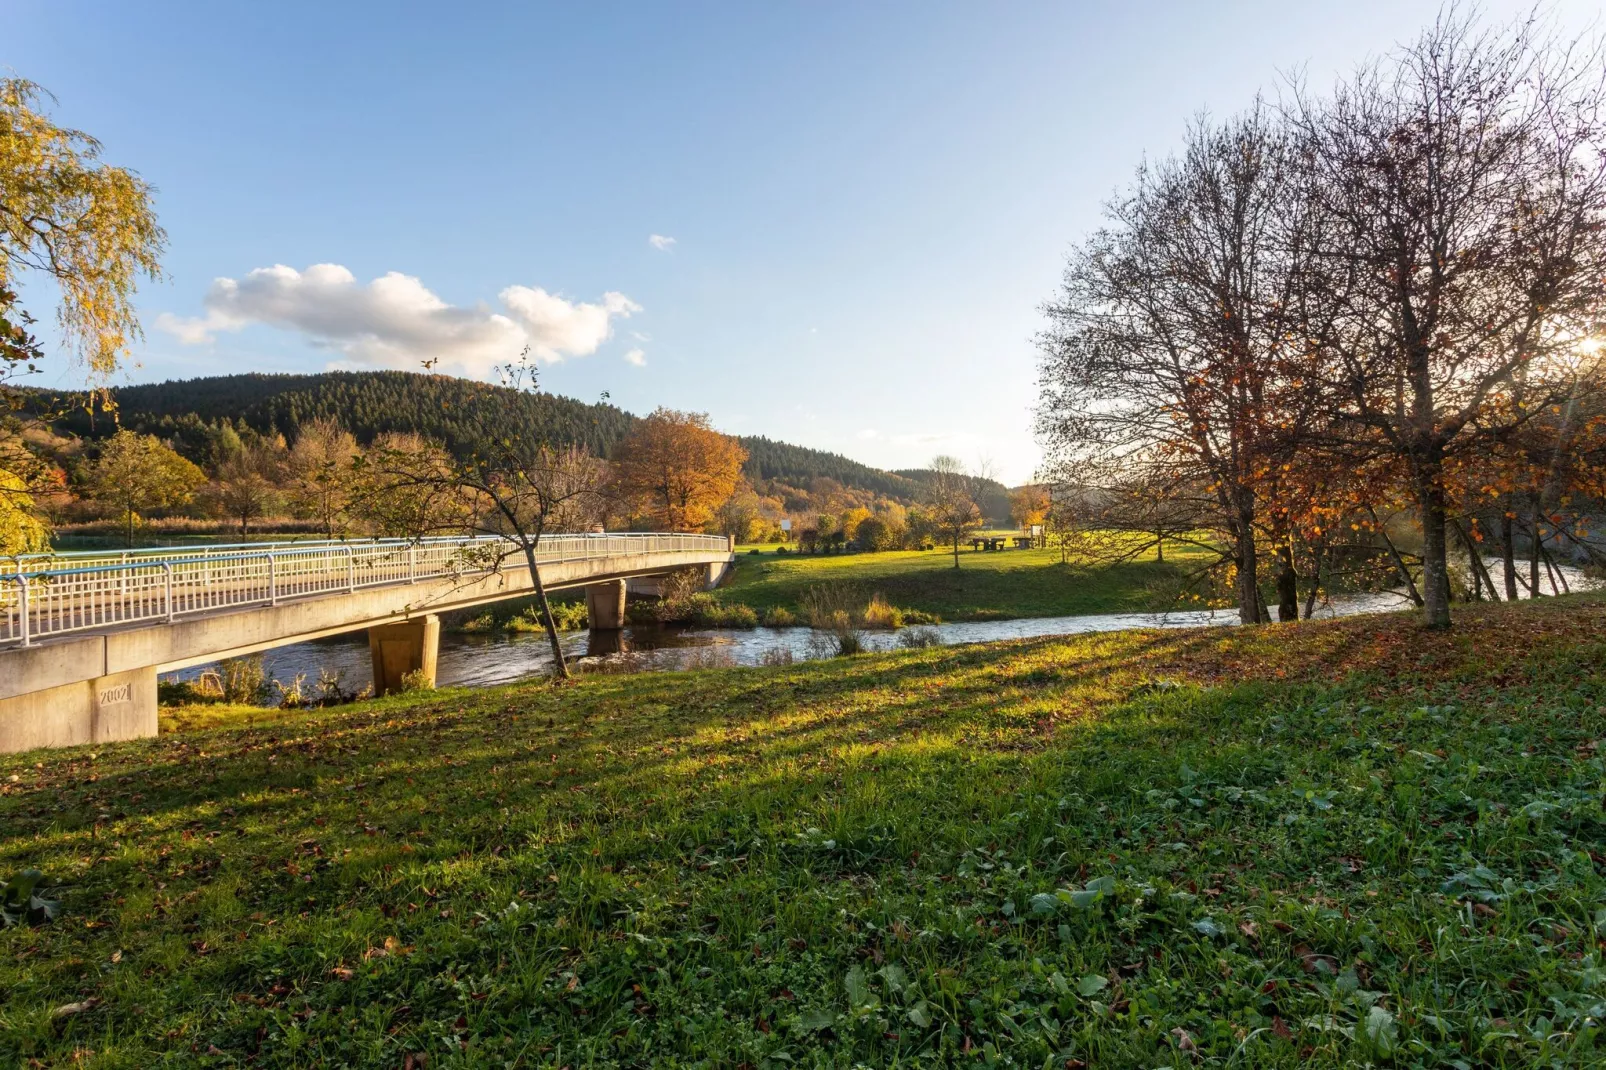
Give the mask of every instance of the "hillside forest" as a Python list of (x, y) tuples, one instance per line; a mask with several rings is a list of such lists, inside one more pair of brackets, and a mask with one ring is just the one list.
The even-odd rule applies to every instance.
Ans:
[[(699, 415), (662, 410), (642, 419), (611, 405), (436, 375), (383, 371), (288, 375), (235, 375), (122, 387), (88, 400), (29, 390), (4, 432), (8, 463), (33, 489), (27, 508), (11, 510), (0, 544), (5, 553), (42, 550), (53, 536), (113, 538), (127, 544), (192, 534), (235, 535), (405, 536), (450, 527), (456, 517), (410, 514), (384, 486), (398, 458), (436, 452), (461, 462), (506, 441), (542, 444), (551, 476), (572, 485), (548, 530), (700, 530), (728, 535), (741, 543), (790, 543), (809, 551), (882, 550), (931, 545), (938, 534), (931, 516), (931, 471), (887, 472), (836, 455), (765, 438), (724, 436)], [(966, 491), (976, 507), (973, 524), (1011, 522), (1008, 490), (992, 479), (966, 474)]]

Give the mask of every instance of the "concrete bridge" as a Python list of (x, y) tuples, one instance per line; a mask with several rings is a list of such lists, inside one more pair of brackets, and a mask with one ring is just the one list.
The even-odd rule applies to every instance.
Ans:
[[(465, 537), (415, 540), (325, 541), (27, 556), (0, 560), (0, 753), (154, 735), (157, 729), (156, 674), (297, 642), (367, 629), (377, 694), (397, 689), (405, 674), (418, 673), (433, 683), (441, 613), (526, 595), (533, 589), (522, 552), (507, 539)], [(547, 590), (586, 587), (592, 628), (617, 629), (624, 624), (626, 580), (689, 568), (706, 569), (710, 586), (734, 563), (733, 546), (724, 536), (677, 534), (545, 535), (535, 556)]]

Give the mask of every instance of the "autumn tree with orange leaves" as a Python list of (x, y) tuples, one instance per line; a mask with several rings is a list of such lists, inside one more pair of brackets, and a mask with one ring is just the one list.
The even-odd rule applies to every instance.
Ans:
[(747, 454), (736, 440), (713, 429), (707, 415), (660, 408), (641, 421), (614, 451), (617, 487), (659, 531), (700, 531), (736, 489)]

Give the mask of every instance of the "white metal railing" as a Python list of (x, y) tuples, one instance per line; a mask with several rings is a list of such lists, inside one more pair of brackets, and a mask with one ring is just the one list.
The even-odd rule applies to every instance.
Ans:
[[(513, 540), (495, 536), (245, 544), (28, 555), (8, 558), (0, 566), (0, 643), (27, 645), (47, 636), (141, 622), (158, 622), (219, 609), (258, 604), (273, 605), (288, 599), (526, 567), (522, 552)], [(695, 534), (622, 533), (542, 536), (535, 553), (538, 565), (648, 553), (717, 552), (728, 549), (727, 537)]]

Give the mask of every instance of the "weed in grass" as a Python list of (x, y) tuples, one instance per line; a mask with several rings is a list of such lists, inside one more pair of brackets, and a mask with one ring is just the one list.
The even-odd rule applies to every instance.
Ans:
[(400, 681), (400, 693), (407, 693), (433, 690), (435, 685), (429, 674), (422, 668), (402, 674)]

